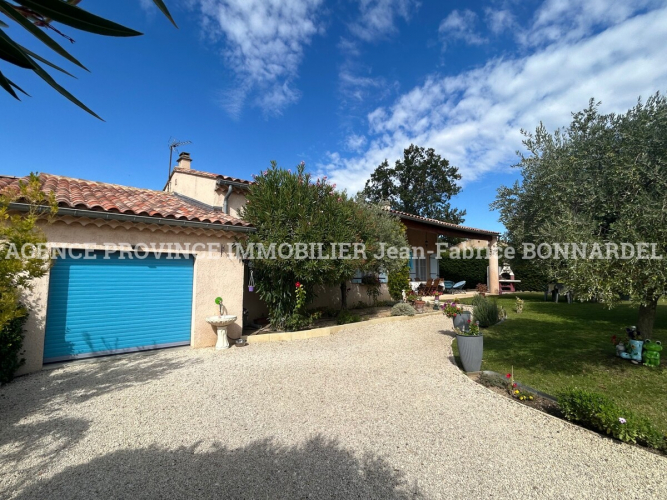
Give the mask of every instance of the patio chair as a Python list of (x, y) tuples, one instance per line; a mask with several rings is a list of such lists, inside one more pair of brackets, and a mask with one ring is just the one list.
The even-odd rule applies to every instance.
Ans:
[(442, 280), (439, 278), (436, 279), (434, 279), (431, 287), (429, 291), (428, 290), (428, 295), (429, 295), (433, 296), (437, 290), (438, 292), (441, 285)]
[(431, 287), (432, 287), (433, 281), (432, 279), (428, 279), (426, 283), (422, 285), (419, 286), (417, 293), (422, 296), (427, 295)]
[(452, 286), (452, 293), (458, 292), (459, 291), (463, 291), (463, 287), (465, 286), (466, 282), (467, 281), (460, 281)]
[(446, 293), (452, 293), (452, 289), (454, 285), (454, 283), (453, 281), (445, 280), (443, 284), (445, 294)]

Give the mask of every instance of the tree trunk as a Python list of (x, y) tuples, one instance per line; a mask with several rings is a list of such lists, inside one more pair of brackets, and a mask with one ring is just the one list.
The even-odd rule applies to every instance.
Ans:
[(650, 339), (652, 335), (657, 309), (658, 298), (655, 298), (646, 305), (640, 305), (638, 318), (637, 329), (642, 335), (644, 339)]
[(347, 286), (346, 282), (341, 282), (340, 286), (341, 296), (341, 309), (347, 309)]

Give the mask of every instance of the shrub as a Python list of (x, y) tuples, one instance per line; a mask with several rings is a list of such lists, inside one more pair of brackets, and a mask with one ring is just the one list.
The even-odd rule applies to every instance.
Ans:
[(496, 324), (499, 320), (500, 311), (497, 302), (480, 295), (473, 296), (473, 319), (478, 322), (481, 327), (488, 327)]
[(23, 327), (28, 315), (24, 315), (8, 321), (0, 331), (0, 384), (7, 383), (12, 380), (15, 372), (26, 361), (20, 355), (23, 343)]
[[(440, 268), (439, 266), (440, 275), (446, 279), (454, 282), (465, 281), (469, 283), (487, 283), (488, 252), (485, 248), (481, 252), (482, 259), (473, 258), (471, 259), (460, 258), (456, 259), (450, 257), (450, 251), (444, 253), (440, 261)], [(475, 257), (477, 254), (477, 250), (475, 250)]]
[(391, 316), (413, 316), (416, 314), (416, 310), (410, 304), (404, 303), (397, 303), (392, 307), (391, 312)]
[(575, 388), (567, 390), (560, 394), (558, 400), (562, 412), (567, 419), (598, 431), (603, 432), (625, 442), (637, 443), (665, 451), (667, 444), (666, 437), (645, 418), (638, 416), (631, 411), (623, 408), (604, 395)]
[(391, 298), (395, 300), (401, 300), (403, 290), (410, 290), (409, 281), (410, 277), (409, 270), (409, 266), (406, 264), (397, 270), (389, 273), (388, 276), (388, 287)]
[(337, 324), (340, 325), (358, 322), (360, 322), (361, 318), (358, 314), (354, 314), (347, 310), (341, 310), (337, 317)]
[(480, 304), (481, 303), (485, 303), (489, 301), (485, 296), (478, 294), (477, 294), (472, 297), (471, 302), (472, 306), (474, 307)]

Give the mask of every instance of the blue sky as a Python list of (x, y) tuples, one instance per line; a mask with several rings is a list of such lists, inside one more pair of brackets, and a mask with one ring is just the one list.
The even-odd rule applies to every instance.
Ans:
[[(521, 145), (520, 128), (532, 130), (541, 120), (551, 129), (568, 124), (571, 112), (584, 108), (591, 97), (601, 100), (603, 112), (624, 112), (640, 97), (667, 90), (667, 1), (574, 0), (459, 2), (396, 0), (167, 0), (180, 29), (173, 28), (147, 0), (121, 0), (114, 2), (83, 2), (81, 6), (145, 33), (143, 37), (124, 39), (95, 37), (64, 28), (77, 42), (67, 48), (92, 71), (73, 70), (78, 80), (57, 76), (59, 81), (106, 120), (100, 123), (30, 76), (2, 66), (7, 75), (33, 95), (19, 104), (3, 94), (0, 99), (3, 174), (18, 175), (38, 171), (155, 189), (163, 188), (168, 168), (167, 142), (171, 137), (194, 142), (185, 148), (193, 156), (193, 168), (246, 178), (268, 166), (271, 159), (287, 169), (304, 160), (310, 170), (355, 193), (375, 167), (387, 157), (392, 164), (410, 143), (431, 147), (461, 170), (464, 188), (453, 204), (468, 211), (465, 225), (501, 230), (496, 214), (487, 209), (499, 185), (514, 182), (518, 173), (510, 168)], [(18, 38), (45, 56), (50, 53), (22, 36)]]

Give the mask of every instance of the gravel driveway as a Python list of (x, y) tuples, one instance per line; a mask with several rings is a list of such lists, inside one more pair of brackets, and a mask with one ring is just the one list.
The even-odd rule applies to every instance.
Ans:
[(264, 343), (217, 353), (213, 350), (170, 350), (73, 364), (21, 378), (0, 390), (0, 498), (262, 498), (667, 498), (667, 459), (635, 447), (619, 444), (493, 394), (461, 374), (451, 361), (451, 337), (443, 331), (446, 319), (437, 315), (409, 321), (364, 326), (328, 337), (281, 343)]

